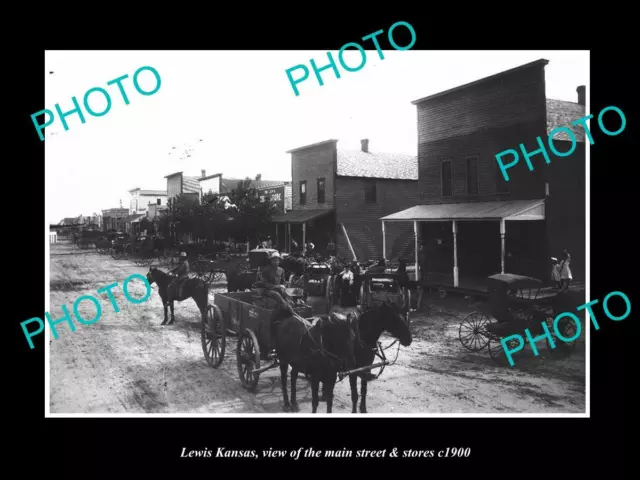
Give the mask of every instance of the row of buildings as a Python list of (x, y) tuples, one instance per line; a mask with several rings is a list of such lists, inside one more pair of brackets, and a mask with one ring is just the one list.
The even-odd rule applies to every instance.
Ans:
[[(277, 204), (279, 213), (273, 219), (273, 240), (278, 248), (290, 251), (294, 240), (300, 245), (310, 240), (321, 249), (330, 241), (335, 242), (339, 255), (346, 258), (407, 260), (418, 263), (418, 248), (423, 245), (428, 275), (439, 283), (459, 287), (471, 287), (493, 273), (506, 272), (547, 278), (549, 269), (548, 258), (569, 250), (575, 260), (571, 267), (575, 278), (584, 280), (585, 236), (585, 131), (570, 123), (585, 116), (585, 86), (577, 87), (576, 103), (546, 98), (545, 68), (549, 61), (543, 59), (414, 101), (417, 110), (418, 156), (376, 152), (364, 138), (358, 151), (342, 149), (335, 138), (291, 149), (291, 181), (262, 181), (259, 175), (250, 184)], [(132, 189), (130, 207), (102, 211), (102, 228), (140, 231), (141, 221), (153, 221), (171, 198), (181, 194), (198, 198), (205, 192), (226, 193), (236, 188), (242, 179), (225, 178), (222, 174), (207, 175), (203, 169), (200, 176), (185, 176), (182, 171), (166, 176), (167, 190)], [(536, 138), (546, 139), (550, 130), (570, 126), (578, 141), (576, 151), (568, 158), (557, 158), (549, 151), (552, 163), (546, 164), (541, 153), (533, 157), (534, 172), (522, 165), (509, 170), (510, 181), (505, 183), (494, 155), (523, 143), (529, 153), (539, 149)], [(556, 136), (553, 143), (561, 153), (570, 149), (569, 137)]]
[[(137, 188), (129, 190), (130, 198), (129, 208), (115, 208), (102, 210), (100, 228), (104, 231), (118, 230), (138, 234), (150, 229), (150, 225), (158, 222), (162, 211), (167, 209), (169, 200), (181, 196), (199, 201), (205, 193), (228, 194), (242, 185), (257, 189), (263, 201), (271, 200), (275, 204), (278, 211), (284, 213), (291, 208), (292, 189), (290, 181), (269, 181), (261, 179), (261, 175), (257, 175), (254, 179), (241, 179), (224, 177), (221, 173), (207, 175), (205, 170), (201, 170), (201, 176), (189, 176), (180, 171), (166, 176), (166, 190), (157, 190)], [(191, 242), (195, 240), (188, 234), (179, 240), (186, 242)]]
[[(546, 98), (545, 68), (549, 61), (543, 59), (412, 102), (417, 107), (418, 157), (375, 152), (363, 139), (360, 151), (342, 150), (334, 138), (291, 150), (293, 195), (292, 210), (276, 217), (275, 223), (283, 225), (285, 248), (292, 238), (306, 237), (321, 243), (326, 238), (335, 238), (339, 255), (361, 259), (405, 259), (417, 263), (419, 245), (424, 247), (428, 277), (436, 283), (473, 289), (489, 275), (504, 272), (547, 278), (550, 270), (549, 256), (559, 257), (566, 248), (573, 256), (573, 277), (584, 281), (586, 244), (585, 229), (585, 176), (586, 154), (584, 129), (570, 123), (585, 116), (585, 86), (577, 86), (575, 103)], [(552, 162), (547, 165), (542, 154), (533, 156), (534, 172), (522, 165), (509, 170), (510, 182), (505, 182), (495, 158), (496, 153), (524, 144), (528, 152), (538, 151), (537, 136), (546, 141), (549, 132), (560, 126), (572, 128), (578, 146), (569, 158), (557, 158), (547, 149)], [(570, 138), (564, 134), (554, 136), (554, 145), (559, 152), (571, 150)]]

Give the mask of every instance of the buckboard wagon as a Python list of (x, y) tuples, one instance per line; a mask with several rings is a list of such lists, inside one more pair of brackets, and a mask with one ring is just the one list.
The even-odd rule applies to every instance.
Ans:
[[(236, 355), (238, 373), (241, 383), (246, 389), (254, 392), (262, 372), (278, 367), (279, 363), (271, 337), (271, 319), (275, 305), (271, 299), (254, 290), (250, 292), (240, 292), (215, 294), (213, 305), (209, 305), (206, 322), (202, 322), (202, 344), (205, 358), (212, 367), (216, 368), (221, 364), (224, 357), (227, 332), (237, 336)], [(313, 324), (312, 308), (304, 302), (304, 290), (296, 288), (286, 288), (286, 296), (293, 304), (293, 310), (302, 318)], [(347, 372), (340, 372), (341, 379), (357, 371), (369, 370), (381, 366), (377, 364)]]

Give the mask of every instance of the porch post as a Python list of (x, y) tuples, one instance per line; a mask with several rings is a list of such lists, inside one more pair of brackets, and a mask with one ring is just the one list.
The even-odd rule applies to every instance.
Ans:
[(383, 259), (387, 260), (386, 255), (386, 238), (385, 227), (385, 223), (386, 222), (382, 221), (382, 255)]
[(500, 219), (500, 226), (501, 248), (501, 273), (504, 274), (505, 272), (505, 260), (506, 248), (505, 241), (506, 227), (506, 223), (504, 219)]
[(275, 223), (276, 235), (276, 249), (280, 250), (279, 249), (279, 228), (278, 223)]
[(415, 267), (415, 273), (416, 277), (415, 280), (418, 281), (420, 277), (419, 276), (419, 245), (418, 226), (418, 222), (414, 221), (414, 245)]
[(287, 223), (287, 249), (290, 254), (291, 252), (292, 243), (291, 240), (291, 225), (288, 221)]
[(459, 273), (458, 269), (457, 246), (457, 221), (454, 220), (452, 229), (453, 233), (453, 244), (454, 248), (453, 255), (453, 274), (454, 286), (456, 289), (459, 285)]
[(303, 252), (306, 252), (306, 222), (305, 222), (303, 223), (302, 224), (302, 236), (303, 248)]

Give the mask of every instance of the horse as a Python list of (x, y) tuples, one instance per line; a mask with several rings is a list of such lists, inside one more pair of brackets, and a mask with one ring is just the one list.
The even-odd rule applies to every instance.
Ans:
[[(356, 364), (355, 349), (360, 340), (357, 319), (336, 314), (329, 316), (314, 317), (311, 322), (302, 320), (293, 316), (288, 308), (280, 307), (274, 311), (271, 324), (271, 339), (276, 351), (281, 373), (281, 382), (284, 402), (283, 411), (299, 412), (296, 396), (296, 381), (299, 373), (307, 374), (310, 378), (312, 391), (312, 413), (317, 413), (319, 402), (319, 384), (323, 383), (323, 391), (327, 398), (327, 413), (332, 413), (333, 394), (338, 372), (344, 369), (354, 369)], [(291, 365), (291, 401), (289, 401), (287, 390), (287, 376), (289, 365)]]
[[(380, 305), (364, 312), (357, 319), (360, 341), (356, 346), (355, 355), (357, 368), (373, 365), (378, 341), (384, 330), (399, 341), (401, 345), (406, 347), (412, 344), (412, 336), (408, 326), (402, 314), (396, 305), (386, 301)], [(357, 413), (357, 404), (358, 400), (357, 381), (359, 376), (361, 380), (361, 396), (360, 413), (367, 413), (366, 403), (367, 385), (372, 375), (369, 371), (349, 375), (352, 401), (352, 413)]]
[[(159, 294), (162, 300), (164, 308), (164, 320), (160, 325), (168, 325), (173, 324), (175, 320), (174, 313), (174, 301), (181, 302), (192, 297), (201, 313), (203, 321), (206, 320), (208, 301), (208, 288), (205, 282), (198, 278), (188, 278), (185, 283), (182, 290), (182, 296), (178, 297), (175, 286), (169, 289), (169, 284), (175, 277), (152, 266), (147, 274), (147, 278), (150, 285), (157, 282), (159, 289)], [(169, 306), (171, 313), (171, 319), (168, 323), (167, 312)]]
[(306, 265), (304, 259), (298, 257), (288, 256), (281, 261), (280, 266), (282, 268), (285, 270), (286, 277), (289, 278), (292, 274), (297, 277), (301, 277), (305, 273)]

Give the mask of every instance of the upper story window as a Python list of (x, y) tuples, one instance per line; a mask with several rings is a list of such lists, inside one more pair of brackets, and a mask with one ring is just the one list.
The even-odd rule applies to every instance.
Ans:
[(452, 196), (452, 170), (451, 161), (442, 161), (441, 172), (441, 181), (442, 197), (448, 197)]
[(307, 195), (307, 182), (305, 181), (301, 181), (300, 184), (300, 202), (298, 202), (302, 205), (306, 205)]
[(321, 204), (325, 203), (325, 179), (320, 177), (317, 181), (317, 203)]
[(479, 185), (478, 162), (478, 157), (466, 157), (466, 186), (467, 194), (479, 194)]
[(161, 205), (161, 198), (157, 198), (157, 205)]
[(365, 203), (376, 203), (377, 201), (377, 194), (376, 185), (375, 181), (367, 185), (365, 185)]

